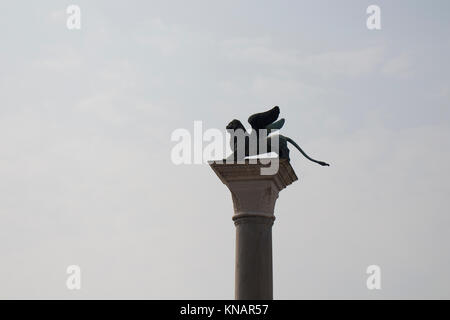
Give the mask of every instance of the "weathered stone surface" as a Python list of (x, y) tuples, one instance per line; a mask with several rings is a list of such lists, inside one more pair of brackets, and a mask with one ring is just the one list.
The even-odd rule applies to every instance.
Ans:
[(241, 164), (231, 164), (211, 162), (210, 165), (221, 180), (231, 191), (234, 208), (233, 220), (236, 227), (236, 258), (235, 281), (235, 298), (239, 300), (255, 299), (260, 300), (273, 299), (272, 243), (272, 226), (275, 219), (274, 210), (276, 200), (280, 191), (298, 179), (288, 160), (280, 159), (278, 172), (273, 175), (261, 175), (260, 168), (265, 165), (260, 163), (252, 164), (248, 162)]

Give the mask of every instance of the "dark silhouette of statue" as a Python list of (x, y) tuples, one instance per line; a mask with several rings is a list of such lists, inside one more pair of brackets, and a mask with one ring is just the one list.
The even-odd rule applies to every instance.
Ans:
[[(248, 121), (252, 128), (252, 132), (248, 133), (243, 125), (239, 120), (235, 119), (228, 124), (226, 128), (231, 135), (230, 145), (233, 152), (233, 156), (234, 160), (238, 160), (239, 156), (245, 157), (259, 155), (261, 150), (265, 153), (275, 151), (280, 159), (290, 159), (289, 154), (288, 142), (294, 146), (309, 160), (323, 166), (329, 166), (329, 164), (324, 162), (313, 159), (306, 154), (297, 143), (290, 138), (280, 134), (276, 136), (269, 134), (273, 131), (282, 129), (286, 119), (281, 119), (277, 121), (280, 113), (280, 108), (276, 106), (265, 112), (257, 113), (250, 116)], [(237, 151), (241, 144), (243, 149), (241, 154)], [(276, 144), (275, 138), (278, 138), (278, 147)], [(254, 145), (251, 144), (253, 141)]]

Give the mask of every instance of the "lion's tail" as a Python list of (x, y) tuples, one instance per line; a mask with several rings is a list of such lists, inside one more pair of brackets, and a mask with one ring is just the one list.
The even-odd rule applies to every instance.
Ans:
[(322, 166), (329, 166), (329, 164), (322, 161), (320, 161), (313, 159), (306, 154), (297, 143), (290, 138), (289, 137), (285, 137), (288, 142), (289, 142), (299, 150), (303, 155), (304, 156), (309, 160), (313, 162), (317, 163)]

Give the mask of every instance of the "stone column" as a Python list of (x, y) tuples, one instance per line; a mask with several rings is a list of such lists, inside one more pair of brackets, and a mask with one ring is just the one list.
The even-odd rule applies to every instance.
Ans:
[(275, 203), (280, 191), (295, 181), (297, 177), (288, 160), (280, 159), (277, 173), (270, 175), (261, 175), (260, 169), (265, 166), (260, 163), (252, 164), (247, 162), (243, 164), (230, 164), (213, 162), (209, 164), (221, 180), (231, 192), (234, 209), (233, 221), (236, 227), (236, 250), (235, 273), (235, 300), (273, 300), (272, 244), (272, 226), (275, 220), (274, 211)]

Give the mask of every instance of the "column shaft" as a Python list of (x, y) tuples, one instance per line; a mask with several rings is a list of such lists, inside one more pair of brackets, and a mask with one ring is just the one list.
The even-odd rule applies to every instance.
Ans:
[(272, 260), (272, 232), (273, 218), (253, 216), (243, 217), (236, 216), (234, 220), (236, 227), (236, 254), (235, 277), (235, 299), (240, 300), (269, 300), (273, 299), (273, 283)]

